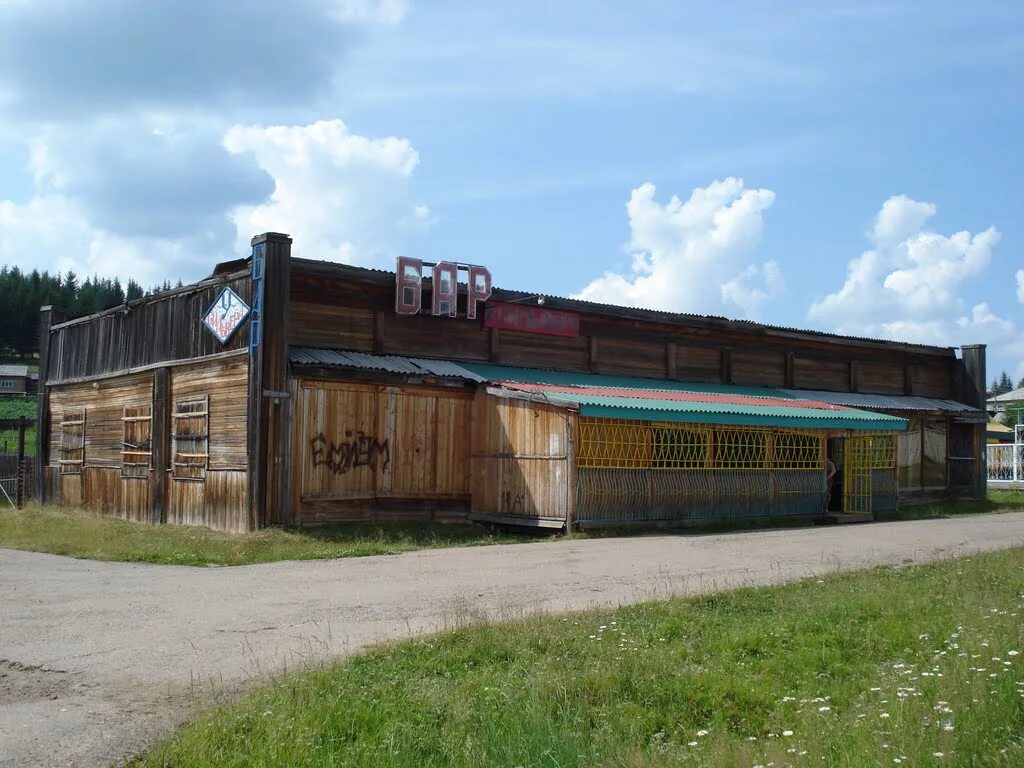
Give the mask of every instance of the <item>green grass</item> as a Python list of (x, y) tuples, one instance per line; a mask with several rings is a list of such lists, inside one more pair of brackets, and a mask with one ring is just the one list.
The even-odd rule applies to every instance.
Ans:
[(340, 663), (277, 680), (201, 717), (136, 761), (137, 768), (205, 766), (444, 766), (474, 768), (481, 766), (618, 766), (624, 768), (711, 766), (1019, 766), (1024, 762), (1024, 548), (922, 566), (879, 569), (794, 584), (465, 629), (424, 639), (383, 646)]
[[(413, 524), (399, 523), (338, 525), (298, 530), (268, 529), (248, 534), (228, 534), (197, 527), (165, 525), (156, 526), (113, 519), (82, 510), (35, 505), (20, 511), (0, 507), (0, 547), (37, 551), (89, 559), (185, 565), (239, 565), (282, 560), (320, 559), (397, 553), (426, 548), (513, 543), (566, 536), (535, 537), (511, 534), (495, 534), (475, 525)], [(903, 520), (924, 519), (1024, 509), (1024, 492), (993, 492), (987, 501), (943, 502), (913, 507), (878, 518)], [(807, 519), (779, 519), (732, 521), (665, 531), (660, 533), (683, 535), (758, 528), (809, 526)], [(644, 531), (595, 530), (571, 534), (573, 538), (599, 538), (638, 534)]]
[(267, 529), (249, 534), (229, 534), (198, 527), (168, 525), (154, 526), (103, 517), (84, 510), (30, 506), (22, 510), (0, 509), (0, 547), (52, 553), (90, 559), (184, 565), (238, 565), (285, 560), (322, 559), (399, 553), (418, 549), (520, 542), (528, 537), (493, 534), (478, 526), (407, 523), (359, 524), (300, 530)]
[(1024, 491), (990, 490), (986, 500), (948, 500), (904, 507), (896, 511), (875, 513), (875, 519), (880, 521), (936, 519), (967, 515), (1024, 510)]
[[(28, 419), (35, 419), (37, 414), (37, 400), (33, 397), (13, 396), (15, 397), (0, 397), (0, 420), (7, 419), (16, 419), (22, 416)], [(15, 453), (17, 449), (17, 429), (13, 430), (0, 430), (0, 452)], [(35, 427), (26, 430), (26, 454), (34, 456), (36, 448), (36, 436)]]

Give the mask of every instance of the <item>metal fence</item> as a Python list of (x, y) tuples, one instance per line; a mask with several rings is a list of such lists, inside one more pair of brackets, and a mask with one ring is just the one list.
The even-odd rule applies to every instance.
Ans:
[(1012, 444), (991, 444), (987, 446), (987, 473), (988, 483), (994, 486), (1024, 484), (1024, 444), (1020, 443)]

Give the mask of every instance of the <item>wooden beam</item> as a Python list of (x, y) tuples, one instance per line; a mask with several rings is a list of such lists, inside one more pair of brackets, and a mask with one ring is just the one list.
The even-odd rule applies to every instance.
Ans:
[(169, 368), (157, 368), (153, 373), (153, 395), (151, 429), (152, 471), (150, 490), (150, 523), (161, 524), (165, 518), (164, 502), (167, 497), (168, 472), (170, 451), (169, 452), (171, 409), (169, 379)]
[(794, 389), (795, 373), (795, 352), (790, 351), (785, 354), (785, 371), (784, 378), (786, 388)]
[(261, 328), (258, 343), (250, 345), (249, 368), (247, 443), (249, 459), (248, 493), (250, 530), (278, 521), (283, 506), (289, 501), (284, 495), (287, 483), (284, 477), (284, 445), (290, 437), (283, 432), (286, 420), (280, 410), (280, 398), (263, 396), (265, 389), (280, 393), (288, 388), (288, 327), (290, 296), (290, 262), (291, 238), (280, 233), (266, 233), (252, 238), (252, 248), (261, 250), (263, 265), (262, 285), (258, 288), (254, 277), (253, 304), (261, 308)]
[(731, 384), (732, 382), (731, 350), (727, 348), (722, 348), (720, 355), (720, 375), (722, 383)]
[(904, 395), (913, 395), (913, 366), (908, 363), (904, 365)]
[(856, 360), (851, 360), (849, 363), (849, 392), (859, 392), (859, 371), (860, 363)]
[(489, 328), (489, 361), (496, 364), (500, 362), (500, 329), (496, 328)]
[(384, 350), (384, 312), (381, 310), (374, 310), (373, 315), (374, 322), (373, 333), (373, 350), (375, 354), (381, 354)]
[(595, 373), (599, 372), (599, 364), (598, 359), (599, 349), (598, 338), (595, 336), (590, 336), (588, 346), (588, 368), (590, 372)]
[(50, 434), (49, 401), (50, 340), (52, 327), (63, 319), (62, 314), (51, 306), (43, 306), (40, 311), (39, 342), (39, 375), (37, 391), (38, 412), (36, 422), (36, 455), (34, 468), (35, 472), (35, 497), (41, 503), (45, 501), (45, 469), (49, 460)]
[(677, 345), (673, 342), (668, 342), (666, 345), (666, 379), (676, 379), (677, 361)]

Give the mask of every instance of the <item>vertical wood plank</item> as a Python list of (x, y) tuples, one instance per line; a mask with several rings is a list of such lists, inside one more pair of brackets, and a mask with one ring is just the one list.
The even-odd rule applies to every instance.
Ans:
[(666, 345), (666, 379), (676, 379), (676, 368), (677, 345), (673, 342), (668, 342)]
[(722, 383), (731, 384), (732, 382), (731, 350), (727, 348), (722, 348), (720, 355), (720, 375)]
[(589, 337), (588, 350), (588, 368), (590, 372), (595, 373), (599, 371), (599, 360), (598, 362), (599, 351), (598, 338), (594, 336)]
[[(44, 469), (49, 462), (51, 424), (49, 410), (49, 386), (51, 358), (50, 352), (51, 340), (50, 327), (63, 319), (60, 313), (51, 306), (43, 306), (40, 311), (39, 342), (39, 373), (37, 399), (38, 405), (36, 426), (37, 444), (34, 472), (35, 484), (35, 497), (41, 503), (46, 501), (45, 494)], [(62, 358), (58, 354), (57, 361)]]
[(169, 457), (169, 439), (171, 412), (169, 386), (169, 370), (164, 367), (156, 370), (153, 375), (153, 391), (151, 427), (151, 495), (149, 503), (150, 523), (159, 524), (165, 520), (164, 502), (167, 492)]
[(790, 351), (785, 354), (785, 386), (790, 389), (794, 388), (795, 372), (795, 356), (794, 352)]

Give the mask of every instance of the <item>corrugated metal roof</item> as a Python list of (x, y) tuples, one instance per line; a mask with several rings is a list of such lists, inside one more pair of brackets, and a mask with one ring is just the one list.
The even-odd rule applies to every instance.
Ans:
[(568, 386), (589, 386), (633, 389), (645, 391), (717, 393), (719, 394), (780, 397), (780, 391), (761, 387), (751, 387), (736, 385), (686, 382), (635, 377), (606, 375), (577, 372), (557, 371), (470, 362), (464, 362), (462, 366), (489, 381), (510, 381)]
[(787, 390), (780, 390), (790, 396), (854, 407), (889, 410), (934, 411), (946, 412), (955, 414), (974, 413), (982, 410), (966, 404), (951, 400), (911, 396), (901, 396), (859, 393), (802, 390)]
[(1024, 401), (1024, 388), (1018, 388), (990, 398), (988, 400), (989, 403), (1000, 403)]
[(766, 396), (760, 404), (755, 396), (739, 396), (731, 403), (729, 396), (712, 393), (695, 393), (696, 399), (645, 397), (643, 390), (629, 390), (630, 394), (608, 395), (598, 388), (533, 385), (525, 385), (507, 382), (500, 385), (510, 392), (527, 392), (541, 400), (548, 398), (558, 401), (578, 403), (581, 415), (634, 420), (669, 421), (674, 422), (792, 427), (810, 429), (842, 429), (884, 431), (901, 431), (906, 429), (907, 421), (898, 417), (844, 407), (822, 408), (821, 404)]
[(28, 375), (28, 365), (0, 365), (0, 376), (13, 377), (23, 377)]
[(292, 364), (380, 371), (398, 374), (443, 377), (494, 383), (510, 392), (531, 393), (540, 398), (578, 404), (581, 414), (617, 418), (687, 422), (848, 429), (901, 430), (906, 429), (906, 420), (889, 415), (864, 411), (805, 393), (795, 394), (776, 389), (715, 384), (705, 384), (523, 368), (479, 363), (460, 363), (422, 358), (294, 346), (289, 353)]
[(291, 347), (288, 360), (293, 364), (371, 370), (398, 374), (455, 378), (481, 382), (485, 379), (454, 362), (405, 356), (380, 355), (358, 352), (306, 347)]

